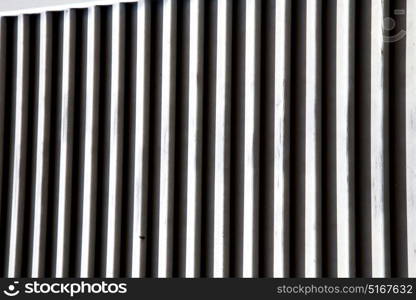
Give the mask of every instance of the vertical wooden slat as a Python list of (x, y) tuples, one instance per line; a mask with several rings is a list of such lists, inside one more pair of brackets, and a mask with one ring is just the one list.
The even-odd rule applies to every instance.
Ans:
[(273, 277), (279, 278), (288, 276), (289, 265), (288, 262), (288, 246), (289, 244), (287, 232), (288, 232), (289, 194), (288, 149), (289, 145), (288, 141), (290, 129), (289, 128), (289, 109), (290, 105), (289, 101), (290, 85), (290, 54), (289, 45), (290, 43), (291, 5), (290, 1), (284, 0), (276, 1), (275, 24), (275, 61), (274, 78), (275, 82), (274, 89), (274, 146), (273, 159), (274, 163), (273, 168), (273, 238)]
[(321, 0), (308, 0), (306, 6), (306, 59), (305, 118), (305, 223), (305, 277), (319, 277), (321, 273), (320, 232), (320, 217), (321, 197), (320, 182), (321, 178), (320, 161), (320, 117), (321, 111), (320, 78), (320, 36)]
[(96, 7), (90, 7), (86, 14), (86, 50), (84, 63), (86, 64), (85, 77), (85, 94), (82, 100), (84, 119), (84, 126), (82, 130), (82, 153), (81, 162), (82, 166), (81, 189), (81, 216), (80, 247), (78, 273), (78, 277), (89, 277), (93, 276), (94, 268), (95, 232), (97, 185), (97, 168), (98, 142), (99, 80), (100, 40), (100, 9)]
[(148, 191), (147, 187), (148, 181), (148, 142), (149, 138), (148, 134), (149, 126), (149, 94), (150, 40), (150, 1), (146, 0), (142, 0), (138, 2), (136, 9), (136, 43), (135, 47), (136, 63), (134, 71), (135, 73), (135, 97), (133, 103), (134, 107), (132, 120), (134, 130), (133, 145), (134, 154), (129, 157), (133, 157), (134, 171), (131, 175), (133, 182), (132, 192), (130, 199), (133, 209), (132, 215), (133, 219), (129, 229), (132, 233), (129, 237), (131, 244), (129, 251), (130, 261), (129, 275), (132, 277), (144, 277), (146, 269), (147, 222), (147, 199)]
[(38, 85), (36, 99), (36, 125), (34, 159), (34, 185), (32, 189), (31, 197), (33, 205), (31, 224), (30, 269), (30, 275), (32, 278), (43, 277), (44, 273), (46, 253), (45, 253), (47, 209), (48, 201), (48, 187), (50, 183), (48, 173), (49, 164), (51, 115), (51, 71), (52, 63), (51, 59), (52, 55), (52, 17), (49, 13), (45, 12), (40, 15), (39, 26), (39, 38), (38, 42), (39, 52), (37, 76), (38, 80), (37, 85)]
[(416, 226), (416, 87), (414, 83), (416, 82), (416, 56), (414, 55), (416, 50), (416, 2), (411, 0), (407, 0), (407, 26), (406, 30), (407, 34), (406, 53), (406, 187), (407, 209), (407, 250), (408, 272), (408, 277), (416, 278), (416, 236), (415, 232)]
[(14, 73), (15, 79), (15, 84), (13, 92), (14, 103), (13, 107), (12, 126), (11, 165), (9, 195), (8, 232), (6, 253), (7, 269), (6, 273), (7, 277), (17, 277), (21, 276), (22, 260), (23, 226), (24, 220), (23, 220), (25, 196), (25, 179), (27, 170), (26, 165), (26, 160), (28, 128), (28, 85), (29, 63), (29, 17), (22, 15), (17, 17), (17, 29), (15, 39), (17, 48)]
[(230, 134), (231, 112), (231, 101), (230, 97), (231, 79), (230, 73), (231, 61), (231, 46), (232, 2), (229, 0), (216, 0), (216, 46), (215, 92), (214, 97), (215, 101), (214, 118), (214, 161), (213, 198), (209, 199), (213, 202), (213, 234), (211, 243), (213, 250), (212, 277), (220, 278), (229, 276), (229, 221), (230, 191), (229, 187), (230, 179)]
[(123, 147), (124, 93), (124, 41), (125, 27), (124, 23), (125, 13), (125, 7), (121, 4), (116, 4), (112, 7), (111, 14), (111, 89), (109, 97), (110, 99), (110, 108), (108, 122), (109, 122), (108, 143), (108, 185), (106, 188), (106, 213), (105, 220), (106, 224), (105, 245), (105, 270), (104, 276), (113, 278), (119, 276), (120, 260), (120, 239), (122, 188), (122, 159)]
[(157, 255), (157, 277), (168, 277), (172, 276), (172, 263), (173, 223), (174, 159), (175, 131), (175, 101), (176, 53), (175, 49), (176, 45), (176, 1), (172, 0), (165, 0), (161, 3), (162, 15), (161, 64), (160, 78), (160, 101), (161, 105), (160, 118), (160, 147), (158, 155), (160, 162), (158, 173), (158, 182), (157, 186), (158, 192), (157, 199), (159, 207), (158, 212), (158, 230), (157, 234), (158, 238)]
[(385, 171), (387, 164), (387, 160), (386, 149), (384, 145), (388, 130), (387, 125), (387, 113), (385, 110), (386, 92), (386, 88), (384, 80), (385, 64), (385, 53), (386, 49), (383, 39), (383, 28), (384, 10), (385, 1), (379, 0), (372, 0), (371, 15), (371, 119), (371, 212), (371, 233), (372, 277), (384, 277), (388, 276), (387, 264), (388, 246), (386, 217), (387, 201)]
[(354, 226), (353, 201), (353, 170), (351, 166), (353, 151), (351, 143), (354, 128), (352, 116), (353, 106), (353, 89), (354, 57), (353, 53), (354, 45), (353, 40), (354, 28), (353, 23), (354, 7), (352, 1), (337, 1), (336, 60), (336, 199), (337, 203), (336, 207), (337, 219), (337, 277), (354, 277), (353, 255), (354, 251), (354, 237), (353, 230)]
[(75, 78), (74, 74), (75, 68), (75, 33), (76, 27), (75, 10), (66, 10), (63, 12), (62, 29), (62, 52), (61, 63), (62, 67), (60, 99), (59, 124), (58, 166), (58, 184), (56, 198), (57, 203), (56, 216), (56, 235), (54, 239), (55, 258), (53, 268), (53, 276), (58, 278), (69, 277), (69, 265), (70, 235), (71, 201), (75, 193), (72, 192), (72, 168), (73, 161), (72, 157), (73, 153), (74, 125), (74, 100), (75, 102), (74, 84)]
[(200, 219), (201, 201), (201, 177), (202, 157), (201, 153), (202, 147), (202, 117), (203, 67), (203, 27), (204, 2), (200, 0), (189, 0), (189, 50), (188, 91), (187, 90), (188, 110), (187, 170), (186, 185), (186, 234), (185, 257), (185, 277), (198, 277), (200, 274), (200, 249), (201, 223)]
[(259, 189), (259, 124), (260, 111), (259, 96), (259, 79), (260, 23), (260, 9), (261, 5), (260, 1), (254, 0), (245, 0), (245, 43), (244, 96), (244, 140), (243, 159), (244, 168), (243, 197), (243, 225), (242, 232), (243, 236), (242, 249), (242, 273), (238, 276), (247, 277), (254, 277), (258, 276), (258, 215)]

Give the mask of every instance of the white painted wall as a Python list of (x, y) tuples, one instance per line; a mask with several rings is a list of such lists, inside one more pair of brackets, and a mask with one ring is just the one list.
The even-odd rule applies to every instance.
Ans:
[(119, 2), (133, 2), (136, 0), (0, 0), (0, 15), (15, 15), (21, 13), (39, 12), (46, 8), (49, 10), (58, 10), (70, 7), (79, 8), (88, 6), (96, 4), (113, 4)]

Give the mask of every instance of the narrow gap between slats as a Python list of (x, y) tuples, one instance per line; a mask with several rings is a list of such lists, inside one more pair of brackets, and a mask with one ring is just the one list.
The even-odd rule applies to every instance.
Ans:
[(13, 105), (12, 102), (14, 81), (13, 70), (13, 63), (15, 60), (16, 46), (14, 42), (14, 35), (17, 19), (15, 18), (4, 18), (2, 26), (3, 34), (1, 43), (4, 50), (4, 64), (1, 71), (4, 77), (4, 93), (2, 97), (4, 113), (4, 118), (0, 126), (4, 126), (3, 129), (2, 143), (3, 147), (2, 152), (3, 157), (2, 160), (1, 178), (0, 205), (0, 257), (0, 277), (7, 277), (6, 262), (6, 252), (7, 254), (6, 245), (8, 210), (9, 181), (11, 146), (12, 139), (11, 135), (12, 125), (11, 127)]

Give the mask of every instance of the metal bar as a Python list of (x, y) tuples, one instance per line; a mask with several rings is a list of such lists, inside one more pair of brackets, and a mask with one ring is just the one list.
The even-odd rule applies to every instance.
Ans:
[(46, 229), (49, 176), (48, 177), (50, 140), (51, 88), (51, 75), (52, 39), (52, 19), (49, 13), (45, 12), (40, 15), (39, 38), (38, 79), (38, 93), (36, 99), (36, 114), (35, 155), (34, 162), (35, 166), (34, 175), (34, 184), (31, 197), (33, 205), (33, 214), (31, 226), (30, 270), (30, 277), (35, 278), (44, 276)]
[(186, 216), (185, 277), (198, 277), (200, 274), (200, 246), (201, 226), (200, 222), (201, 204), (201, 171), (202, 163), (201, 159), (202, 141), (202, 115), (203, 61), (202, 49), (203, 35), (203, 17), (204, 9), (202, 0), (190, 0), (189, 43), (188, 98), (188, 130), (187, 153)]
[(125, 30), (124, 26), (125, 7), (121, 4), (116, 4), (112, 8), (111, 43), (111, 81), (109, 123), (109, 133), (108, 174), (107, 200), (106, 223), (106, 237), (105, 246), (106, 250), (105, 277), (115, 277), (119, 276), (120, 254), (120, 239), (122, 188), (122, 159), (123, 145), (124, 93), (123, 84), (124, 78), (123, 74), (124, 58), (124, 38)]
[(273, 172), (274, 188), (273, 201), (274, 201), (273, 210), (273, 278), (279, 278), (288, 276), (288, 237), (286, 233), (288, 232), (288, 211), (289, 207), (288, 180), (288, 149), (289, 145), (287, 141), (289, 134), (289, 109), (290, 105), (289, 101), (290, 85), (290, 54), (289, 49), (290, 41), (291, 3), (286, 0), (276, 1), (275, 24), (275, 67), (274, 104), (274, 160)]
[(93, 276), (94, 262), (95, 236), (95, 221), (96, 215), (95, 206), (97, 194), (96, 184), (97, 168), (98, 140), (99, 77), (100, 21), (100, 12), (99, 8), (93, 7), (88, 9), (87, 16), (86, 53), (86, 69), (84, 106), (83, 108), (85, 115), (85, 123), (82, 134), (83, 144), (83, 151), (82, 162), (83, 168), (82, 172), (81, 193), (81, 222), (80, 245), (81, 243), (79, 266), (79, 277), (89, 277)]
[(134, 131), (133, 144), (134, 154), (130, 157), (134, 157), (134, 173), (131, 175), (133, 179), (133, 190), (130, 201), (132, 201), (133, 215), (132, 232), (130, 238), (132, 243), (130, 252), (131, 260), (130, 277), (144, 277), (146, 265), (147, 205), (148, 185), (148, 151), (149, 109), (149, 84), (150, 34), (150, 2), (147, 0), (138, 1), (136, 12), (137, 31), (136, 50), (135, 83), (134, 114), (132, 119)]
[(54, 247), (55, 251), (55, 257), (53, 269), (53, 276), (59, 278), (68, 277), (69, 259), (69, 248), (70, 228), (72, 189), (72, 166), (73, 162), (72, 157), (73, 150), (72, 149), (74, 134), (74, 103), (75, 99), (74, 90), (74, 84), (75, 78), (74, 74), (75, 54), (75, 10), (66, 10), (63, 12), (62, 53), (61, 61), (62, 65), (61, 90), (60, 97), (59, 128), (58, 163), (58, 185), (56, 199), (57, 199), (56, 222), (56, 234), (54, 238), (55, 243)]
[(416, 278), (416, 236), (414, 231), (416, 227), (416, 139), (416, 88), (414, 84), (416, 81), (416, 58), (414, 54), (416, 50), (416, 1), (408, 0), (406, 10), (407, 10), (406, 47), (406, 186), (407, 208), (407, 249), (408, 271), (408, 277)]
[(344, 1), (337, 1), (336, 60), (336, 198), (337, 204), (336, 208), (337, 214), (337, 273), (338, 277), (354, 277), (353, 260), (354, 243), (353, 222), (353, 194), (352, 185), (353, 175), (351, 167), (352, 148), (350, 143), (353, 132), (353, 126), (351, 117), (354, 98), (353, 97), (353, 46), (353, 30), (354, 28), (352, 23), (354, 11), (353, 2), (349, 0)]
[(319, 277), (321, 273), (320, 267), (321, 257), (319, 244), (320, 236), (320, 208), (321, 204), (320, 177), (320, 130), (320, 69), (319, 65), (320, 57), (320, 16), (321, 0), (308, 0), (306, 6), (306, 75), (305, 104), (306, 104), (305, 113), (305, 212), (305, 277)]
[(229, 170), (230, 166), (230, 133), (231, 111), (230, 95), (231, 81), (230, 71), (231, 67), (231, 40), (232, 2), (229, 0), (217, 0), (216, 48), (215, 100), (215, 122), (214, 127), (215, 133), (214, 137), (215, 143), (214, 148), (214, 186), (213, 201), (214, 205), (213, 220), (213, 235), (212, 239), (213, 253), (213, 259), (212, 276), (218, 278), (229, 276), (229, 218), (230, 192), (229, 188), (230, 176)]
[(175, 131), (175, 90), (176, 62), (175, 58), (176, 32), (176, 0), (164, 0), (162, 4), (162, 37), (161, 72), (160, 76), (161, 86), (161, 114), (160, 151), (159, 155), (160, 163), (158, 188), (159, 192), (158, 239), (158, 249), (157, 277), (168, 277), (172, 276), (172, 269), (173, 213), (174, 155)]
[(17, 25), (16, 44), (17, 48), (14, 74), (15, 78), (15, 84), (13, 93), (15, 104), (13, 109), (12, 124), (11, 170), (10, 175), (9, 203), (7, 244), (6, 271), (7, 277), (20, 277), (21, 273), (23, 232), (23, 220), (25, 196), (25, 191), (26, 159), (28, 127), (28, 84), (29, 62), (29, 16), (19, 16), (17, 19)]
[(385, 97), (384, 72), (384, 53), (386, 49), (384, 48), (383, 33), (384, 1), (380, 0), (372, 0), (371, 13), (371, 130), (371, 229), (372, 277), (387, 277), (387, 271), (386, 267), (387, 257), (387, 239), (385, 217), (387, 196), (385, 193), (385, 173), (386, 157), (383, 144), (386, 137), (385, 133), (386, 129), (386, 113), (384, 109)]

